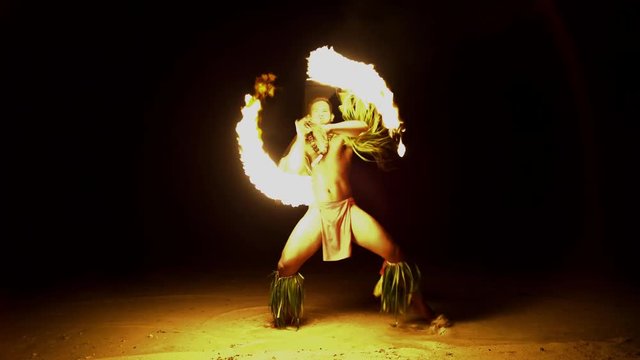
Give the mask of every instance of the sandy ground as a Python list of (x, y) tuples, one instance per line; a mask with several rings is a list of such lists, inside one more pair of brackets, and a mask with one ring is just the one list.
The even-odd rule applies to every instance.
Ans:
[(430, 302), (436, 311), (448, 314), (454, 325), (436, 335), (424, 327), (405, 318), (397, 328), (392, 326), (394, 318), (378, 312), (377, 301), (370, 295), (377, 275), (350, 267), (329, 265), (306, 268), (305, 320), (300, 329), (272, 329), (266, 303), (269, 269), (259, 269), (225, 278), (215, 274), (183, 275), (150, 275), (124, 283), (115, 282), (91, 287), (60, 288), (47, 294), (19, 301), (5, 298), (2, 304), (2, 326), (0, 330), (0, 358), (13, 360), (30, 359), (62, 360), (89, 359), (133, 360), (166, 359), (450, 359), (640, 359), (639, 295), (635, 288), (606, 281), (586, 281), (584, 277), (556, 276), (553, 282), (524, 280), (517, 277), (484, 277), (477, 274), (448, 275), (425, 281)]

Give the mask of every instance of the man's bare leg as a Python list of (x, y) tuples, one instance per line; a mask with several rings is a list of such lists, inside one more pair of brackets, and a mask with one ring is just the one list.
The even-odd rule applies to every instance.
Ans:
[(303, 286), (304, 278), (298, 271), (305, 261), (317, 251), (321, 244), (321, 227), (318, 209), (310, 208), (294, 228), (282, 252), (270, 289), (270, 298), (269, 303), (275, 327), (282, 328), (290, 324), (299, 327), (303, 312), (304, 291)]
[(402, 261), (403, 257), (400, 249), (392, 240), (390, 236), (380, 224), (370, 215), (363, 210), (358, 205), (353, 204), (351, 208), (351, 225), (355, 243), (380, 256), (390, 263), (394, 263)]
[[(396, 263), (404, 261), (404, 257), (399, 247), (393, 241), (390, 236), (380, 224), (371, 216), (355, 204), (351, 207), (351, 220), (354, 237), (357, 244), (375, 253), (385, 259), (382, 267), (380, 271), (380, 275), (384, 275), (384, 270), (387, 263)], [(436, 318), (435, 313), (425, 301), (420, 289), (412, 294), (410, 308), (421, 320), (430, 322)]]
[(282, 251), (278, 264), (278, 272), (280, 276), (290, 276), (296, 273), (300, 268), (321, 246), (321, 223), (320, 214), (317, 208), (310, 207), (299, 221), (292, 231)]
[[(429, 321), (434, 320), (436, 316), (434, 311), (426, 302), (422, 293), (422, 289), (418, 288), (418, 290), (412, 293), (410, 308), (413, 313), (419, 320), (424, 321)], [(385, 259), (381, 268), (380, 273), (381, 277), (388, 263)], [(382, 277), (379, 285), (381, 286)]]

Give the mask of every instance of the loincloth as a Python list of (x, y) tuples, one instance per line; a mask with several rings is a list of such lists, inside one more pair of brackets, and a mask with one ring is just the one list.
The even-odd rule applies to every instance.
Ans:
[(350, 197), (344, 200), (328, 202), (322, 202), (317, 204), (321, 216), (323, 261), (335, 261), (344, 259), (351, 256), (351, 243), (352, 239), (351, 218), (351, 207), (354, 203), (354, 199)]

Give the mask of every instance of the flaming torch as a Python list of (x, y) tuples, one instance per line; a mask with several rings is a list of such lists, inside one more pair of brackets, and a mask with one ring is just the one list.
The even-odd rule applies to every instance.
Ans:
[[(275, 95), (274, 83), (276, 76), (272, 74), (264, 74), (256, 79), (254, 95), (245, 94), (245, 105), (241, 108), (242, 118), (236, 126), (240, 156), (245, 173), (256, 188), (270, 198), (291, 206), (310, 205), (313, 199), (310, 176), (287, 173), (279, 168), (264, 149), (259, 123), (262, 106), (261, 100)], [(398, 143), (397, 152), (402, 158), (407, 148), (402, 142), (403, 124), (399, 118), (398, 109), (393, 100), (393, 94), (387, 87), (385, 82), (374, 69), (373, 65), (350, 60), (326, 46), (312, 51), (308, 59), (308, 72), (309, 80), (349, 91), (368, 104), (373, 104), (381, 116), (384, 127), (388, 129), (390, 137)]]
[(280, 201), (284, 204), (294, 206), (307, 205), (311, 204), (312, 199), (311, 180), (310, 176), (292, 174), (282, 171), (266, 152), (263, 147), (261, 131), (259, 126), (260, 114), (262, 109), (261, 100), (269, 96), (274, 96), (275, 88), (273, 83), (277, 77), (272, 74), (266, 74), (257, 78), (254, 87), (256, 91), (254, 95), (245, 94), (245, 106), (241, 108), (242, 118), (238, 123), (236, 127), (238, 138), (240, 157), (245, 172), (254, 186), (268, 197)]
[(403, 124), (399, 117), (399, 111), (393, 100), (393, 94), (384, 81), (375, 70), (373, 64), (367, 64), (349, 59), (338, 53), (330, 47), (325, 46), (312, 51), (308, 59), (308, 68), (307, 72), (309, 79), (327, 85), (347, 90), (356, 95), (366, 103), (372, 103), (382, 118), (382, 123), (389, 131), (389, 136), (398, 139), (398, 155), (402, 157), (407, 149), (402, 142)]

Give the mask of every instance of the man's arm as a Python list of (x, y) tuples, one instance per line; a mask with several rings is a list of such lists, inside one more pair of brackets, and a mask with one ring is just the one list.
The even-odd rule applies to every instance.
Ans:
[(332, 123), (324, 125), (325, 130), (327, 133), (332, 132), (338, 134), (345, 135), (351, 137), (356, 137), (367, 131), (370, 128), (366, 122), (357, 120), (348, 120), (336, 123)]
[(296, 136), (289, 148), (288, 152), (281, 158), (279, 162), (278, 167), (282, 170), (289, 173), (300, 174), (304, 174), (306, 169), (305, 163), (304, 144), (304, 138)]
[(306, 174), (306, 170), (305, 147), (305, 133), (307, 132), (306, 125), (307, 118), (306, 117), (295, 122), (296, 130), (296, 136), (283, 157), (279, 162), (278, 167), (285, 172), (303, 175)]

